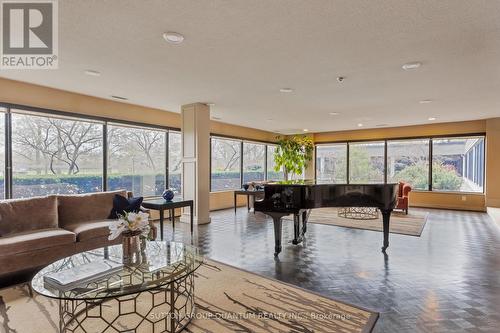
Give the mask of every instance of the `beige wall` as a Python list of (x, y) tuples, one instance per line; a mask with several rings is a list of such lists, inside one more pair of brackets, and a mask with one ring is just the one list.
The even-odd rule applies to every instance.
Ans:
[(492, 119), (488, 119), (486, 122), (487, 142), (486, 147), (487, 164), (486, 169), (486, 178), (487, 182), (486, 187), (486, 205), (489, 207), (500, 207), (500, 118), (496, 118)]
[(414, 137), (419, 137), (445, 135), (467, 134), (474, 133), (482, 133), (486, 132), (486, 120), (478, 120), (474, 121), (445, 123), (388, 128), (382, 128), (361, 130), (345, 131), (317, 133), (313, 136), (316, 143), (337, 141), (360, 140), (369, 140)]
[[(179, 128), (181, 127), (181, 117), (179, 113), (172, 112), (125, 103), (104, 99), (26, 83), (0, 78), (0, 102), (16, 104), (50, 109), (85, 115), (137, 122), (141, 123)], [(245, 138), (261, 141), (275, 141), (276, 134), (269, 132), (218, 122), (210, 121), (210, 132), (217, 135)], [(215, 210), (234, 206), (232, 192), (210, 193), (210, 209)], [(240, 206), (246, 203), (239, 198)]]

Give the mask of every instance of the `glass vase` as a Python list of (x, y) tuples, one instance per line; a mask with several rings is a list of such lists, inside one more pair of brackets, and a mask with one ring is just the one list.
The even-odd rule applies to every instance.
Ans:
[(130, 265), (136, 265), (141, 264), (142, 260), (141, 251), (141, 232), (127, 232), (122, 234), (122, 243), (123, 263)]

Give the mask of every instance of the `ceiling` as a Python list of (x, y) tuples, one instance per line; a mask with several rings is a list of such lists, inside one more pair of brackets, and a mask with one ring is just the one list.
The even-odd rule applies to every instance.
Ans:
[[(379, 1), (367, 0), (151, 0), (147, 1), (121, 0), (59, 0), (59, 70), (0, 71), (0, 76), (105, 98), (115, 95), (127, 97), (130, 103), (179, 112), (181, 105), (196, 102), (213, 102), (212, 114), (224, 122), (284, 133), (302, 132), (305, 127), (312, 132), (357, 129), (360, 122), (366, 128), (430, 123), (428, 118), (435, 117), (437, 122), (468, 120), (500, 116), (500, 1), (480, 0), (418, 0), (412, 1), (390, 0)], [(165, 31), (177, 31), (186, 37), (181, 45), (167, 44), (161, 36)], [(401, 67), (404, 63), (420, 61), (423, 65), (415, 71), (404, 71)], [(86, 69), (102, 72), (100, 77), (84, 75)], [(281, 93), (279, 88), (294, 88), (292, 93)], [(425, 105), (418, 102), (428, 99), (434, 101)], [(341, 84), (337, 80), (338, 75), (346, 78)]]

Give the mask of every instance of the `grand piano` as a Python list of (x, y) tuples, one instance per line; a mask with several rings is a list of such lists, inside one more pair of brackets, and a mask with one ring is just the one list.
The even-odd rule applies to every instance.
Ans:
[(384, 254), (389, 244), (389, 230), (390, 216), (397, 203), (398, 184), (359, 184), (354, 185), (334, 184), (324, 184), (311, 180), (301, 180), (297, 181), (284, 181), (265, 184), (264, 189), (264, 199), (254, 202), (254, 209), (272, 217), (274, 225), (275, 243), (275, 257), (281, 252), (282, 222), (283, 217), (293, 214), (294, 220), (294, 235), (293, 244), (299, 244), (303, 239), (307, 230), (307, 220), (311, 209), (325, 207), (375, 207), (381, 210), (383, 218), (383, 243), (382, 250)]

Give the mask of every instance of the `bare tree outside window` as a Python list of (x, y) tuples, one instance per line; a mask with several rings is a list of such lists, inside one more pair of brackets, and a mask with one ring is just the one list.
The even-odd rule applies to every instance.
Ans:
[(148, 196), (161, 195), (165, 188), (166, 160), (166, 131), (115, 125), (108, 125), (108, 189), (112, 190), (117, 189), (126, 189), (132, 191), (135, 196)]
[(181, 171), (182, 167), (181, 144), (181, 132), (176, 132), (170, 131), (169, 134), (169, 164), (169, 187), (182, 196)]
[(217, 138), (212, 138), (211, 174), (211, 190), (214, 191), (236, 189), (241, 187), (240, 180), (241, 173), (240, 170), (241, 146), (241, 142), (233, 140)]
[(62, 119), (24, 114), (12, 113), (13, 183), (13, 197), (24, 197), (60, 193), (74, 193), (93, 192), (102, 190), (102, 124), (83, 121)]
[(265, 162), (266, 146), (263, 144), (244, 142), (243, 145), (243, 183), (255, 181), (263, 181), (265, 177)]

